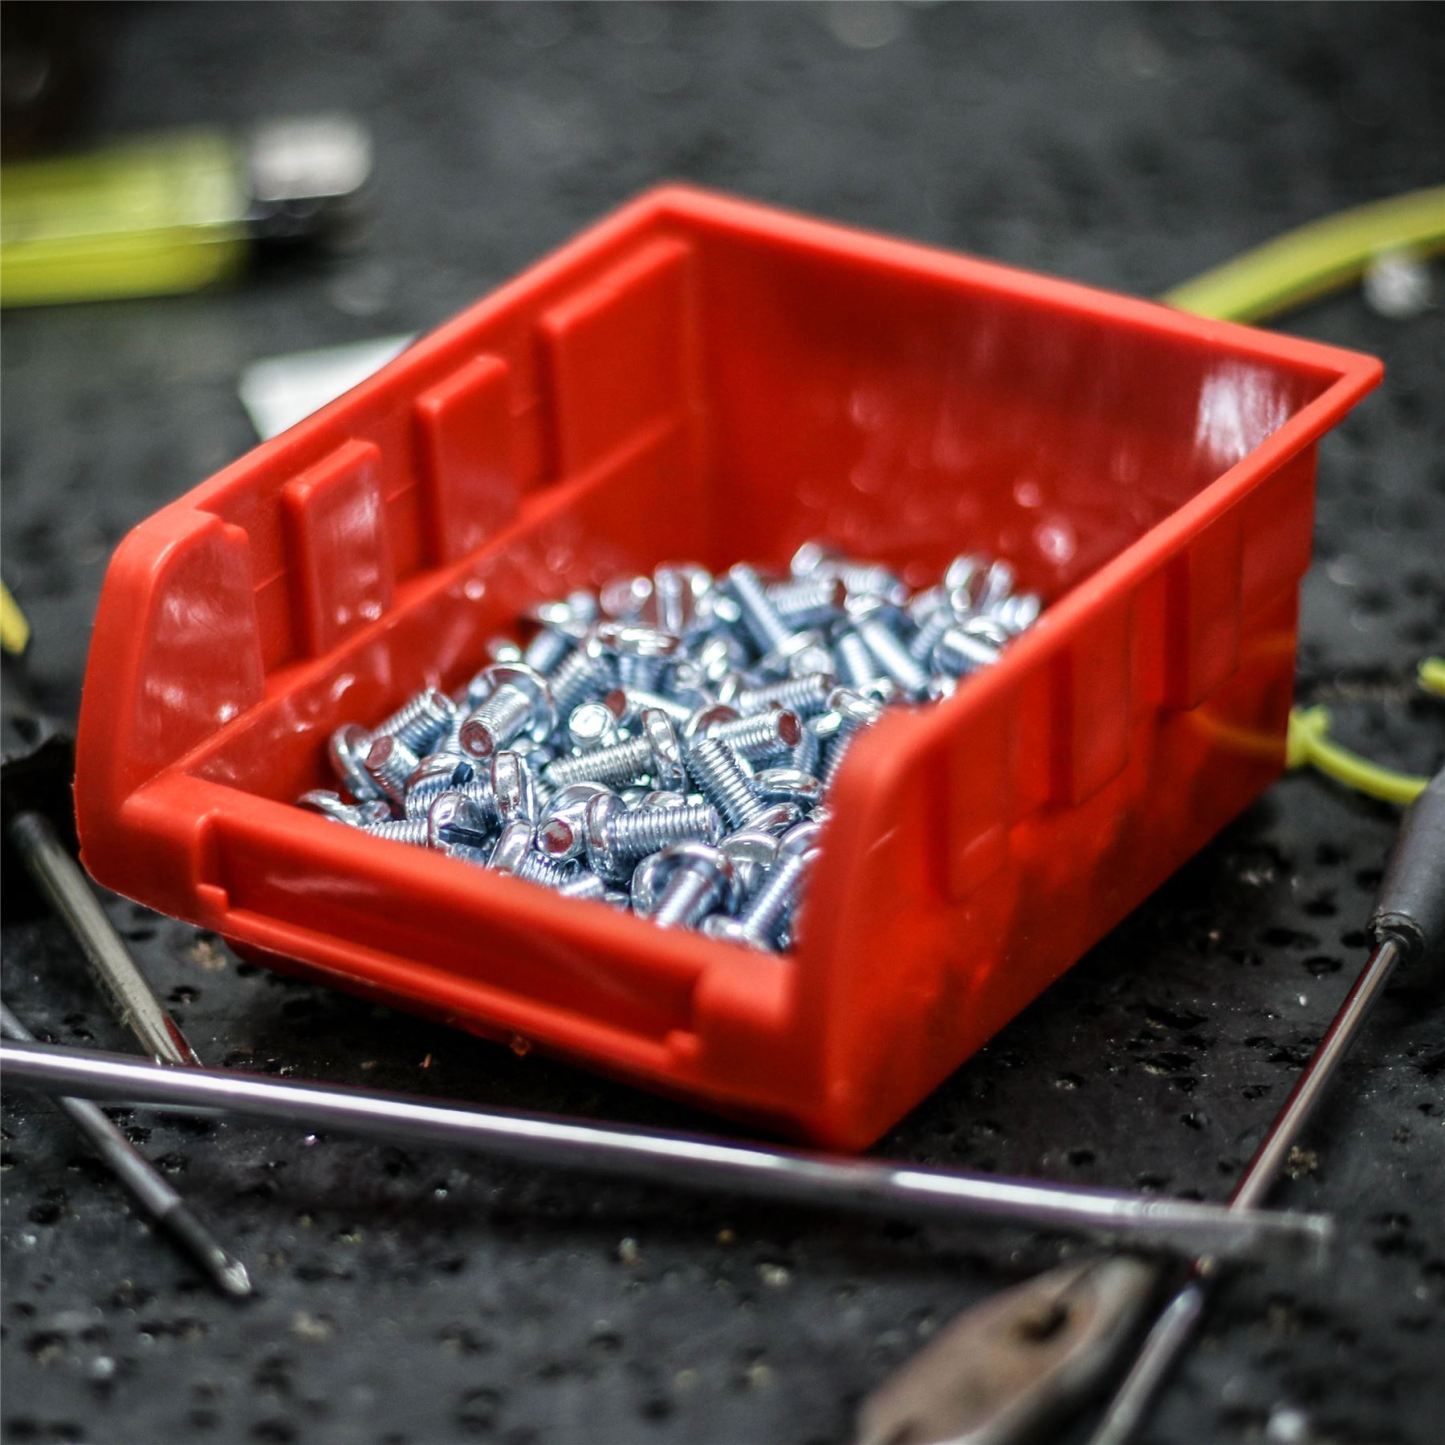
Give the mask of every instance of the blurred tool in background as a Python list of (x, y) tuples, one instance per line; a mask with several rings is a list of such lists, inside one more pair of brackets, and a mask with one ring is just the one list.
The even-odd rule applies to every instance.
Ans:
[(126, 140), (90, 152), (6, 163), (0, 170), (0, 305), (17, 306), (184, 292), (235, 278), (268, 250), (334, 241), (354, 214), (353, 203), (371, 170), (371, 144), (367, 129), (345, 115), (262, 120), (242, 134), (198, 127)]

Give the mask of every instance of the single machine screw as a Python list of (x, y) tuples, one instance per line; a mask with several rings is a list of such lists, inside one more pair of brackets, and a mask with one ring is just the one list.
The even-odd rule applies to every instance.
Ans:
[(826, 710), (828, 695), (838, 682), (830, 672), (817, 672), (756, 687), (744, 686), (736, 676), (724, 681), (719, 690), (719, 702), (734, 708), (744, 717), (779, 708), (796, 713), (801, 719), (813, 716)]
[(822, 828), (813, 822), (802, 822), (788, 832), (779, 845), (776, 861), (738, 918), (718, 917), (708, 919), (703, 929), (711, 936), (769, 951), (774, 949), (800, 901), (807, 874), (817, 856), (817, 840)]
[(608, 792), (595, 797), (586, 805), (583, 836), (588, 866), (605, 881), (622, 883), (630, 876), (633, 864), (642, 857), (665, 850), (668, 846), (689, 841), (715, 843), (723, 834), (723, 823), (718, 811), (708, 804), (686, 804), (671, 807), (628, 811), (616, 796)]
[(381, 799), (384, 795), (365, 769), (365, 761), (374, 739), (371, 731), (355, 723), (348, 723), (339, 727), (331, 734), (328, 744), (328, 754), (334, 770), (353, 798), (359, 802)]
[(593, 782), (580, 782), (566, 786), (553, 795), (538, 829), (537, 848), (546, 855), (558, 859), (571, 859), (581, 856), (584, 850), (585, 813), (588, 805), (596, 796), (609, 795), (612, 791), (602, 784)]
[(576, 757), (554, 760), (543, 769), (543, 779), (550, 788), (559, 789), (575, 782), (592, 781), (615, 787), (647, 775), (652, 777), (656, 786), (670, 789), (683, 781), (681, 745), (671, 721), (659, 710), (646, 709), (641, 716), (641, 736)]
[(897, 629), (903, 615), (892, 605), (876, 598), (865, 598), (853, 605), (851, 612), (854, 627), (882, 672), (910, 698), (921, 699), (927, 694), (929, 675), (922, 665), (912, 657)]
[(481, 809), (483, 815), (491, 826), (505, 826), (517, 820), (533, 821), (537, 812), (535, 782), (527, 760), (514, 750), (503, 750), (493, 755), (484, 773), (474, 773), (470, 780), (453, 785)]
[(520, 819), (508, 824), (502, 831), (488, 860), (488, 866), (494, 870), (551, 888), (556, 888), (571, 880), (575, 871), (571, 866), (560, 864), (535, 852), (533, 847), (535, 833), (531, 824)]
[(596, 618), (597, 606), (591, 594), (578, 590), (563, 600), (543, 602), (530, 610), (529, 618), (541, 628), (523, 650), (520, 660), (544, 676), (549, 675), (572, 650)]
[(880, 564), (856, 563), (816, 541), (808, 541), (799, 547), (790, 562), (790, 571), (794, 577), (824, 576), (841, 579), (850, 595), (879, 597), (899, 605), (907, 599), (907, 588), (895, 574)]
[(596, 636), (588, 635), (558, 664), (550, 676), (550, 686), (558, 715), (568, 715), (573, 708), (593, 694), (604, 693), (615, 683), (615, 663)]
[(736, 904), (737, 880), (733, 865), (719, 849), (704, 843), (684, 842), (674, 844), (657, 854), (656, 880), (661, 889), (652, 919), (660, 927), (694, 927), (706, 916), (718, 908), (729, 909)]
[(476, 757), (487, 757), (525, 734), (542, 743), (555, 725), (556, 717), (552, 694), (545, 679), (533, 669), (521, 663), (495, 665), (485, 670), (476, 705), (461, 727), (459, 737), (463, 750)]
[(877, 701), (854, 691), (840, 688), (835, 690), (830, 699), (831, 709), (839, 718), (821, 780), (825, 790), (830, 791), (835, 781), (847, 750), (858, 733), (877, 722), (883, 713), (883, 705)]
[(372, 730), (373, 737), (391, 735), (417, 755), (425, 754), (446, 733), (457, 711), (457, 706), (447, 695), (435, 689), (426, 689), (414, 696)]
[(750, 762), (772, 761), (789, 755), (802, 736), (802, 723), (797, 714), (777, 707), (751, 717), (739, 717), (733, 709), (722, 704), (701, 710), (691, 721), (688, 731), (689, 739), (713, 738), (725, 743), (739, 756)]
[(986, 617), (978, 617), (945, 631), (934, 648), (932, 658), (934, 667), (950, 677), (966, 677), (997, 661), (1008, 638), (1001, 626)]
[(595, 628), (595, 636), (600, 645), (615, 659), (618, 677), (623, 686), (647, 689), (656, 688), (668, 666), (677, 661), (682, 651), (681, 640), (675, 635), (635, 623), (609, 622)]
[(414, 752), (392, 735), (383, 735), (376, 738), (367, 753), (365, 761), (366, 771), (382, 794), (398, 807), (404, 807), (407, 781), (420, 764)]
[[(790, 656), (805, 648), (814, 646), (818, 640), (816, 634), (799, 629), (781, 616), (770, 600), (764, 585), (754, 569), (744, 564), (736, 564), (729, 570), (728, 581), (731, 592), (738, 604), (743, 624), (763, 655), (760, 664), (765, 669), (774, 666), (784, 672)], [(830, 600), (834, 611), (841, 609), (846, 598), (846, 586), (835, 579)]]
[(379, 800), (374, 800), (348, 804), (333, 790), (315, 789), (301, 795), (297, 800), (298, 805), (336, 822), (356, 827), (390, 819), (392, 815), (389, 804)]
[(579, 704), (572, 710), (567, 723), (567, 734), (572, 747), (581, 753), (592, 752), (621, 740), (619, 725), (624, 715), (625, 702), (624, 695), (614, 689), (604, 700), (590, 700)]
[(703, 794), (718, 810), (733, 830), (752, 825), (767, 811), (768, 806), (755, 794), (751, 779), (730, 747), (715, 738), (705, 738), (691, 745), (685, 759), (687, 770)]

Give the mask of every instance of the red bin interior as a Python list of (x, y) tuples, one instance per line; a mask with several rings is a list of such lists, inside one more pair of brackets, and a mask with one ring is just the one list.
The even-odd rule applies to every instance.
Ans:
[[(300, 969), (494, 1037), (519, 1036), (768, 1128), (850, 1148), (867, 1144), (1008, 1020), (1259, 792), (1282, 767), (1300, 579), (1309, 558), (1316, 439), (1380, 378), (1375, 360), (696, 192), (671, 187), (646, 195), (450, 322), (330, 407), (252, 452), (134, 529), (113, 558), (98, 611), (80, 721), (76, 799), (84, 861), (101, 883)], [(961, 550), (1004, 556), (1049, 605), (1040, 623), (946, 704), (891, 714), (849, 754), (792, 955), (759, 955), (342, 828), (291, 806), (299, 791), (329, 783), (324, 740), (341, 721), (378, 719), (426, 681), (455, 689), (530, 601), (670, 560), (777, 563), (815, 536), (927, 582)]]

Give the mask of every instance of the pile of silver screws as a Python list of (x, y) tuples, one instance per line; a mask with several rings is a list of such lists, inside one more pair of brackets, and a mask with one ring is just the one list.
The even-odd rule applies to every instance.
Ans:
[(676, 564), (538, 605), (529, 612), (530, 641), (493, 640), (488, 662), (456, 697), (428, 687), (373, 727), (345, 724), (330, 737), (329, 756), (345, 792), (314, 789), (297, 802), (338, 823), (523, 879), (573, 898), (590, 899), (755, 949), (785, 950), (828, 813), (828, 792), (853, 741), (889, 707), (947, 699), (962, 679), (991, 664), (1040, 615), (1040, 598), (1017, 590), (1009, 564), (966, 555), (953, 560), (938, 585), (912, 593), (893, 572), (808, 542), (796, 551), (787, 577), (769, 577), (743, 563), (716, 578), (699, 566)]

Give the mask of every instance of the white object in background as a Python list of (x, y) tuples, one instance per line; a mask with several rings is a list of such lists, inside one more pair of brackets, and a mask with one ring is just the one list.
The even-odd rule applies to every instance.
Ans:
[(290, 427), (369, 377), (406, 348), (414, 338), (410, 335), (379, 338), (357, 343), (298, 352), (263, 359), (244, 369), (239, 384), (239, 396), (259, 436), (265, 441)]

